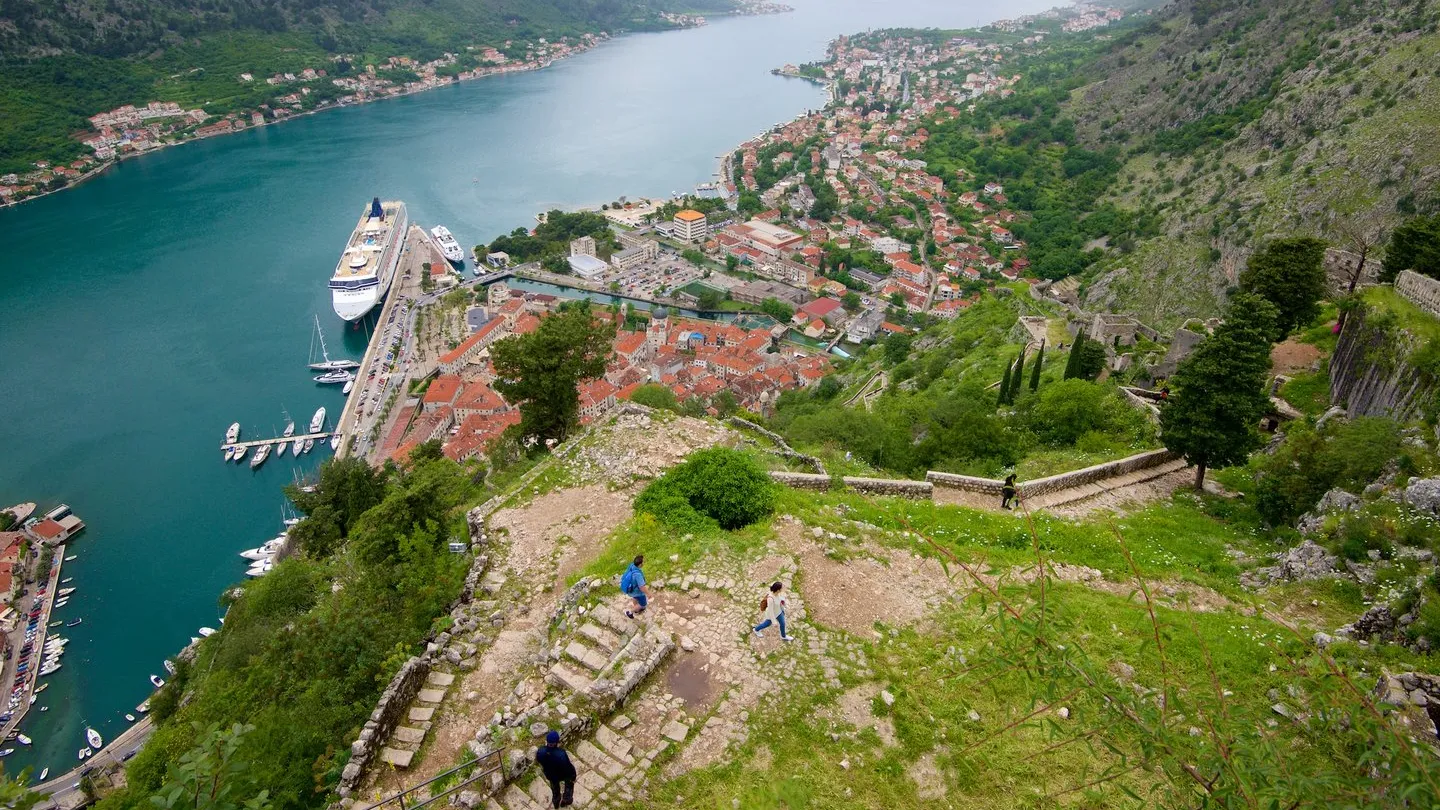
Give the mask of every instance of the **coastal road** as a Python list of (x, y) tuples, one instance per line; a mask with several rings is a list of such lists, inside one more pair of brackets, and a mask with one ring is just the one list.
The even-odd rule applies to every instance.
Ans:
[[(13, 607), (18, 611), (17, 626), (9, 635), (8, 644), (11, 657), (3, 662), (4, 683), (11, 684), (11, 691), (18, 686), (21, 691), (13, 707), (7, 706), (6, 711), (12, 717), (0, 727), (0, 740), (5, 739), (13, 731), (17, 729), (31, 707), (31, 698), (39, 684), (38, 672), (44, 659), (44, 645), (49, 633), (48, 627), (59, 587), (66, 546), (62, 544), (51, 549), (52, 561), (43, 598), (38, 594), (39, 586), (32, 587)], [(36, 633), (32, 640), (32, 648), (27, 671), (24, 676), (16, 676), (19, 663), (19, 653), (24, 645), (29, 613), (38, 605), (41, 609)]]
[(134, 755), (148, 739), (155, 728), (148, 715), (113, 740), (99, 752), (76, 768), (59, 776), (33, 786), (31, 790), (49, 798), (36, 806), (41, 808), (54, 807), (74, 807), (81, 803), (82, 793), (79, 788), (80, 780), (85, 773), (98, 768), (106, 768), (125, 761)]

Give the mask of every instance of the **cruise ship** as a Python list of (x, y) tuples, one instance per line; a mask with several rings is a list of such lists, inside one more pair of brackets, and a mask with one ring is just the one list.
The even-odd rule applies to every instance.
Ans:
[(451, 233), (445, 226), (438, 225), (431, 229), (431, 233), (442, 253), (448, 261), (458, 264), (463, 263), (464, 254), (462, 249)]
[(395, 276), (408, 228), (408, 218), (405, 203), (398, 201), (382, 201), (377, 197), (370, 203), (351, 236), (329, 283), (335, 313), (347, 321), (357, 321), (384, 299)]

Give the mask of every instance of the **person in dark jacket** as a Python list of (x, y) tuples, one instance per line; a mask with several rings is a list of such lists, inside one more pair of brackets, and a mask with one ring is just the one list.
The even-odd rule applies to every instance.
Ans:
[(577, 777), (576, 770), (567, 753), (560, 745), (560, 735), (556, 730), (549, 730), (546, 735), (546, 745), (537, 749), (535, 759), (551, 787), (553, 808), (567, 807), (573, 804), (574, 784)]
[(1012, 509), (1011, 502), (1015, 500), (1017, 492), (1016, 478), (1016, 474), (1010, 474), (1004, 481), (1002, 488), (1002, 499), (1001, 508), (1007, 510)]

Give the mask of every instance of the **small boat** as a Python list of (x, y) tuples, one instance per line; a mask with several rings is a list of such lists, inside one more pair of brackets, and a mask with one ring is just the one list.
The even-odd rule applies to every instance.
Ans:
[(79, 750), (78, 755), (78, 759), (83, 760), (90, 756), (93, 753), (91, 748), (86, 747)]
[(38, 694), (44, 691), (48, 688), (49, 684), (45, 684), (40, 686), (35, 689), (35, 694)]
[(298, 457), (301, 455), (304, 449), (305, 440), (301, 438), (295, 438), (292, 443), (291, 452), (293, 456)]
[(155, 688), (161, 688), (165, 685), (165, 681), (158, 676), (153, 674), (149, 676), (150, 681)]
[(229, 427), (225, 435), (225, 441), (229, 444), (234, 444), (239, 438), (241, 427), (240, 423), (236, 422)]
[(71, 555), (64, 557), (64, 561), (68, 562), (78, 559), (78, 555)]
[(66, 623), (65, 627), (74, 627), (79, 625), (83, 622), (81, 618), (77, 618)]
[[(40, 676), (47, 676), (52, 674), (60, 669), (61, 665), (57, 663), (51, 665), (47, 665), (40, 670), (38, 674)], [(39, 711), (46, 711), (47, 707), (42, 707)]]
[(246, 576), (253, 577), (257, 577), (262, 576), (270, 571), (273, 567), (273, 561), (268, 558), (254, 564), (246, 570)]
[(338, 433), (331, 435), (329, 442), (332, 451), (338, 451), (341, 440), (341, 435)]
[(63, 598), (54, 603), (53, 607), (58, 609), (65, 607), (68, 603), (68, 599)]
[(49, 771), (48, 767), (41, 770), (39, 777), (39, 781), (43, 782), (48, 776)]
[(49, 706), (43, 706), (39, 708), (39, 712), (44, 712), (48, 711)]
[(58, 627), (62, 625), (62, 620), (57, 620), (49, 623), (48, 628), (54, 628)]
[(314, 414), (309, 424), (309, 433), (317, 433), (323, 431), (326, 415), (326, 407), (320, 407)]
[(233, 460), (236, 449), (233, 445), (227, 445), (224, 449), (223, 455), (224, 461), (229, 462)]
[(297, 525), (302, 519), (298, 517), (290, 517), (282, 521), (283, 525), (288, 528)]
[(276, 455), (277, 457), (282, 456), (285, 454), (288, 448), (288, 441), (279, 441), (274, 444)]
[(15, 749), (11, 748), (6, 748), (4, 749), (0, 749), (0, 758), (8, 757), (14, 753)]
[(353, 389), (354, 385), (354, 380), (350, 380), (345, 383), (342, 390), (342, 394), (346, 395), (350, 394)]
[(282, 437), (287, 438), (295, 434), (295, 425), (294, 421), (288, 421), (286, 427), (282, 433)]
[(163, 663), (164, 667), (168, 674), (173, 677), (176, 673), (176, 666), (172, 661), (167, 659)]
[(307, 454), (311, 452), (316, 441), (312, 438), (305, 440), (302, 448), (303, 452)]
[(135, 722), (136, 718), (133, 714), (127, 713), (123, 715), (125, 719), (130, 722)]
[(206, 626), (201, 626), (198, 631), (201, 637), (208, 637), (218, 632), (213, 628)]
[(148, 712), (150, 707), (150, 701), (147, 699), (136, 707), (136, 712), (140, 714), (144, 714)]
[(23, 745), (30, 746), (33, 742), (33, 740), (27, 736), (23, 734), (17, 734), (17, 741)]
[(354, 375), (348, 371), (340, 370), (336, 370), (320, 375), (313, 378), (316, 383), (325, 384), (342, 384), (354, 381)]
[(60, 580), (60, 584), (67, 584), (73, 581), (73, 577), (69, 577)]
[(237, 462), (241, 461), (248, 452), (248, 446), (237, 446), (235, 450), (234, 459)]
[(58, 592), (58, 596), (63, 597), (67, 596), (75, 591), (77, 589), (74, 587), (60, 589)]
[(255, 455), (250, 462), (250, 467), (253, 469), (260, 467), (269, 456), (271, 449), (271, 445), (267, 444), (263, 444), (258, 447)]

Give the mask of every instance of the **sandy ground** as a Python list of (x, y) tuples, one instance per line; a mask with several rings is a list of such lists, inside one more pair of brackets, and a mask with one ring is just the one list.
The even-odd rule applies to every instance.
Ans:
[(1310, 370), (1315, 363), (1320, 360), (1323, 355), (1320, 349), (1313, 345), (1299, 342), (1293, 337), (1274, 346), (1271, 353), (1272, 365), (1272, 372), (1278, 374), (1289, 374)]

